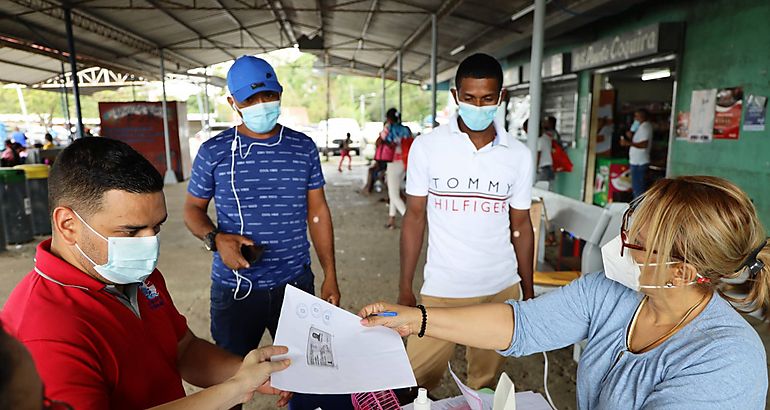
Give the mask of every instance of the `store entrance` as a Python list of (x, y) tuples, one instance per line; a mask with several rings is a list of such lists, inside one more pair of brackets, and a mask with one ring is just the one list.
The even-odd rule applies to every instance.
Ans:
[(592, 114), (591, 141), (593, 148), (588, 154), (595, 156), (593, 204), (603, 206), (610, 202), (628, 202), (633, 199), (631, 174), (629, 163), (629, 148), (621, 144), (621, 138), (633, 135), (631, 131), (635, 112), (639, 110), (646, 110), (653, 132), (652, 139), (649, 144), (650, 163), (646, 176), (647, 188), (666, 174), (671, 122), (671, 110), (675, 89), (675, 60), (672, 58), (664, 61), (599, 73), (594, 78), (600, 87)]

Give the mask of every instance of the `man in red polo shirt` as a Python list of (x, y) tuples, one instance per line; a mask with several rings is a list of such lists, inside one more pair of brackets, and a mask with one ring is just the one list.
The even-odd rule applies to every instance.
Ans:
[[(161, 405), (165, 408), (227, 408), (250, 400), (256, 392), (281, 394), (278, 404), (285, 405), (290, 395), (269, 388), (269, 374), (288, 367), (288, 361), (269, 362), (270, 356), (286, 353), (286, 347), (270, 347), (252, 351), (243, 359), (195, 336), (188, 327), (185, 319), (174, 306), (162, 276), (155, 268), (159, 251), (158, 233), (167, 216), (161, 176), (149, 162), (126, 144), (115, 140), (91, 137), (77, 140), (60, 154), (51, 172), (49, 182), (49, 204), (52, 211), (53, 237), (38, 246), (34, 269), (14, 289), (1, 314), (3, 324), (31, 353), (49, 398), (66, 402), (78, 409), (143, 409)], [(190, 383), (207, 389), (185, 398), (182, 379)]]

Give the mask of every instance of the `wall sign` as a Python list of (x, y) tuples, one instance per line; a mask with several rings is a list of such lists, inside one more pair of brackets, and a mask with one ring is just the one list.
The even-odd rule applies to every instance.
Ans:
[(684, 139), (684, 140), (688, 139), (690, 112), (683, 112), (681, 111), (677, 113), (676, 138), (679, 139)]
[(634, 31), (622, 33), (610, 38), (604, 38), (586, 46), (577, 48), (572, 51), (572, 70), (577, 71), (634, 59), (667, 51), (675, 51), (679, 48), (683, 26), (679, 23), (662, 23), (641, 28)]
[(740, 126), (743, 102), (743, 91), (742, 87), (732, 87), (728, 88), (722, 88), (717, 91), (715, 108), (714, 131), (714, 139), (738, 139)]
[(743, 126), (743, 131), (764, 131), (765, 127), (767, 102), (767, 96), (752, 95), (748, 95)]
[(691, 142), (709, 142), (713, 139), (716, 99), (717, 89), (706, 89), (704, 90), (693, 90), (691, 98), (690, 117), (688, 133), (688, 137)]
[[(569, 54), (562, 53), (556, 54), (543, 58), (541, 72), (542, 79), (543, 78), (558, 76), (569, 73), (571, 70), (571, 59)], [(526, 62), (521, 68), (522, 83), (527, 83), (530, 81), (531, 71), (531, 66), (530, 62)]]

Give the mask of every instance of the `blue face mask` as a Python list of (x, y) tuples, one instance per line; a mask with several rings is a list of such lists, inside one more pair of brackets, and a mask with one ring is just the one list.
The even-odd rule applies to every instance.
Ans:
[(280, 112), (280, 100), (278, 101), (260, 103), (240, 109), (233, 103), (233, 108), (237, 111), (241, 113), (243, 122), (247, 128), (256, 133), (263, 134), (270, 132), (276, 126)]
[(634, 121), (631, 126), (630, 129), (631, 132), (636, 132), (639, 128), (641, 124), (640, 123), (638, 120), (634, 120)]
[(96, 272), (105, 279), (115, 284), (143, 283), (156, 268), (159, 255), (159, 239), (158, 235), (143, 237), (112, 237), (106, 238), (95, 230), (75, 212), (76, 216), (93, 232), (102, 239), (108, 242), (108, 258), (107, 263), (100, 265), (96, 264), (77, 244), (75, 246), (86, 259), (93, 265)]
[(493, 122), (499, 107), (500, 94), (497, 105), (479, 106), (463, 102), (459, 102), (459, 114), (466, 126), (474, 131), (484, 131)]

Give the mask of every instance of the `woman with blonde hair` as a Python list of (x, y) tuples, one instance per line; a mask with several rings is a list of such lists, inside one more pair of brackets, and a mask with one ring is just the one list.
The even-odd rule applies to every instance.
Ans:
[[(365, 326), (385, 325), (404, 335), (428, 336), (479, 348), (498, 349), (502, 355), (521, 356), (565, 347), (587, 338), (587, 345), (580, 359), (577, 378), (577, 400), (579, 409), (727, 409), (764, 409), (768, 383), (765, 349), (755, 330), (732, 308), (766, 313), (770, 303), (770, 247), (751, 200), (736, 185), (716, 177), (694, 176), (662, 180), (631, 205), (624, 218), (620, 235), (602, 248), (605, 272), (585, 275), (567, 286), (525, 302), (515, 301), (458, 308), (415, 308), (379, 303), (367, 306), (359, 313)], [(747, 280), (750, 289), (745, 297), (729, 296), (723, 292), (726, 280)], [(393, 310), (398, 316), (376, 318), (371, 314)]]

